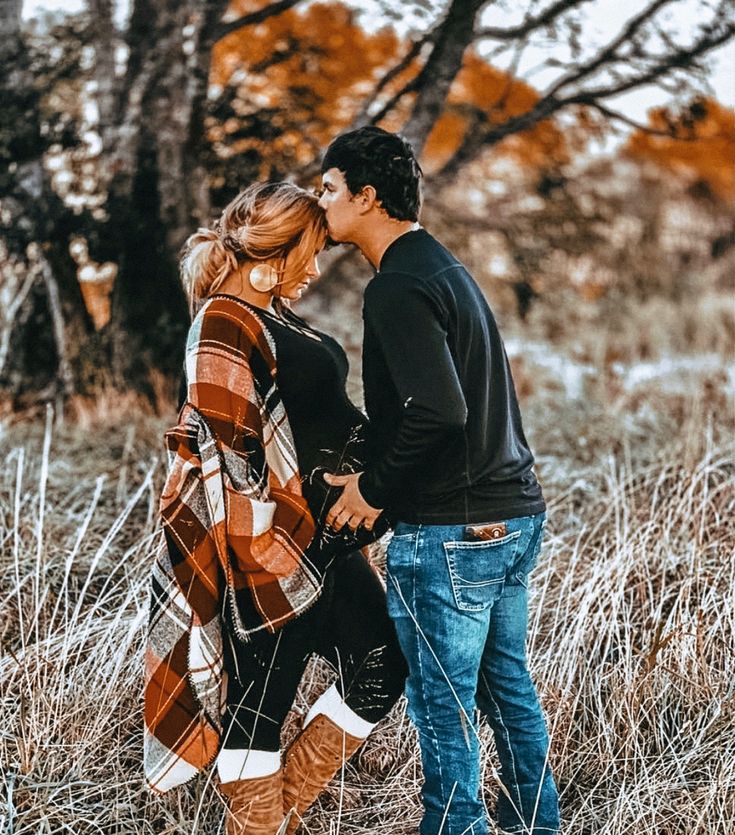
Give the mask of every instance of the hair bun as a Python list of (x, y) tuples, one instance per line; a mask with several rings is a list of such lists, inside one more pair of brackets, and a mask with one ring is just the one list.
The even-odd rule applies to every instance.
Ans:
[(228, 230), (225, 234), (221, 236), (221, 240), (225, 248), (236, 254), (242, 253), (247, 254), (249, 239), (249, 229), (246, 225)]
[(206, 242), (214, 242), (219, 239), (218, 231), (214, 228), (204, 227), (199, 227), (196, 231), (190, 238), (195, 239), (197, 243)]

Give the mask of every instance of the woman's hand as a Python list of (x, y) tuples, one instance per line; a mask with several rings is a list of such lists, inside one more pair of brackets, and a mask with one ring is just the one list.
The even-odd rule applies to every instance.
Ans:
[(366, 502), (359, 491), (358, 480), (361, 473), (340, 476), (329, 474), (324, 474), (324, 479), (329, 485), (344, 488), (340, 497), (330, 509), (326, 517), (326, 522), (333, 530), (340, 530), (346, 525), (354, 532), (361, 524), (367, 530), (371, 530), (375, 522), (382, 512), (382, 509), (375, 509)]

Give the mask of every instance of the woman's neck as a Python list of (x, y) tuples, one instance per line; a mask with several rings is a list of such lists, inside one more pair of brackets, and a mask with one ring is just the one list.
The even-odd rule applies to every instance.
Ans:
[(216, 292), (234, 296), (254, 306), (268, 310), (273, 310), (273, 296), (271, 292), (263, 292), (255, 290), (250, 283), (248, 279), (250, 268), (242, 268), (229, 274), (219, 286)]

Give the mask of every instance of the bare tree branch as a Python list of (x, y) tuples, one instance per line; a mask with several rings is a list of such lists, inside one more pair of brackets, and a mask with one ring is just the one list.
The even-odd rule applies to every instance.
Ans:
[[(9, 354), (11, 337), (16, 318), (31, 290), (31, 289), (38, 276), (30, 269), (22, 280), (16, 277), (16, 286), (9, 302), (0, 316), (0, 380), (2, 379)], [(3, 280), (8, 281), (4, 275)]]
[(257, 24), (284, 12), (298, 4), (302, 0), (280, 0), (254, 12), (249, 13), (231, 21), (222, 22), (215, 28), (214, 35), (216, 41), (235, 31), (243, 27)]
[(553, 22), (567, 11), (580, 7), (592, 0), (558, 0), (543, 12), (533, 17), (527, 16), (523, 23), (517, 26), (505, 28), (499, 27), (485, 27), (476, 31), (474, 37), (475, 41), (487, 39), (502, 41), (510, 41), (524, 38), (531, 33)]
[[(559, 90), (587, 77), (597, 69), (619, 59), (617, 51), (643, 24), (650, 16), (654, 8), (658, 9), (671, 0), (656, 0), (626, 25), (624, 31), (590, 61), (579, 67), (576, 73), (568, 74), (563, 80), (552, 85), (528, 112), (510, 118), (499, 124), (489, 124), (487, 114), (478, 115), (471, 129), (466, 132), (465, 137), (458, 150), (435, 177), (437, 184), (447, 181), (464, 165), (476, 157), (482, 149), (498, 143), (507, 136), (529, 129), (558, 112), (573, 105), (585, 105), (593, 107), (611, 117), (615, 113), (600, 102), (637, 88), (654, 83), (679, 68), (691, 67), (699, 57), (725, 43), (735, 35), (735, 23), (717, 14), (715, 20), (700, 30), (700, 36), (692, 46), (679, 48), (675, 53), (657, 56), (656, 62), (621, 80), (591, 89), (571, 91), (565, 96), (557, 96)], [(621, 121), (628, 119), (620, 114)], [(643, 127), (634, 122), (633, 127)]]
[(658, 63), (647, 70), (616, 85), (589, 90), (575, 98), (580, 103), (587, 103), (594, 98), (608, 98), (622, 94), (638, 87), (653, 83), (674, 69), (690, 67), (694, 64), (697, 58), (719, 47), (735, 36), (735, 22), (729, 20), (719, 34), (710, 33), (708, 29), (703, 35), (692, 47), (682, 48), (670, 55), (659, 56)]
[(391, 112), (404, 97), (416, 91), (419, 85), (418, 79), (415, 78), (408, 82), (387, 102), (383, 106), (380, 111), (373, 115), (370, 120), (371, 124), (375, 124), (382, 120), (389, 112)]
[(71, 352), (69, 328), (63, 310), (59, 285), (51, 266), (46, 258), (41, 253), (39, 256), (41, 276), (46, 287), (53, 333), (58, 359), (58, 370), (57, 375), (60, 388), (59, 394), (61, 401), (74, 393), (76, 389), (74, 375), (71, 363)]
[(462, 65), (465, 50), (473, 38), (475, 17), (486, 0), (454, 0), (438, 31), (432, 52), (413, 85), (419, 92), (404, 132), (418, 155), (421, 151), (430, 131), (440, 114), (452, 84)]
[(546, 95), (554, 96), (559, 90), (592, 74), (598, 69), (612, 60), (619, 57), (617, 53), (620, 47), (628, 43), (644, 24), (652, 18), (662, 7), (676, 0), (655, 0), (650, 5), (629, 21), (619, 35), (605, 47), (592, 59), (557, 81)]
[(409, 81), (391, 97), (388, 101), (384, 103), (380, 110), (368, 118), (370, 108), (382, 90), (396, 77), (409, 66), (411, 62), (417, 57), (425, 44), (430, 43), (435, 44), (446, 23), (446, 19), (441, 21), (421, 38), (413, 44), (411, 50), (382, 78), (366, 103), (353, 121), (351, 127), (356, 128), (366, 123), (376, 124), (392, 111), (405, 96), (416, 91), (423, 82), (421, 73)]
[(404, 57), (381, 78), (371, 95), (365, 102), (357, 116), (353, 121), (353, 127), (358, 127), (369, 122), (376, 122), (389, 112), (398, 100), (406, 94), (408, 85), (403, 88), (383, 106), (378, 114), (371, 119), (369, 115), (370, 109), (382, 91), (397, 77), (408, 68), (427, 43), (434, 42), (434, 30), (431, 30), (415, 41)]
[(590, 101), (586, 105), (595, 109), (604, 116), (612, 121), (619, 121), (639, 131), (650, 135), (664, 137), (669, 139), (674, 138), (684, 141), (692, 141), (696, 139), (696, 135), (692, 131), (692, 135), (676, 135), (669, 130), (664, 130), (653, 128), (649, 125), (644, 124), (606, 106), (597, 101)]

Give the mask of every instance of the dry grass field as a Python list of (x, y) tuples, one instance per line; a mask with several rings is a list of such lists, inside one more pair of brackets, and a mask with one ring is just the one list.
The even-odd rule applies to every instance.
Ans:
[[(534, 674), (547, 712), (566, 835), (727, 835), (735, 832), (735, 459), (732, 373), (724, 351), (643, 362), (628, 350), (617, 364), (572, 344), (540, 351), (511, 334), (509, 339), (528, 430), (549, 504), (549, 536), (534, 578), (531, 648)], [(135, 402), (108, 401), (79, 412), (75, 421), (44, 418), (7, 423), (1, 428), (0, 501), (0, 699), (3, 719), (0, 728), (0, 833), (39, 833), (180, 833), (208, 835), (223, 831), (222, 804), (209, 775), (162, 799), (146, 793), (141, 773), (141, 695), (148, 570), (156, 528), (157, 491), (164, 476), (160, 433), (169, 420), (143, 415)], [(400, 703), (306, 818), (312, 835), (406, 835), (417, 831), (420, 773), (415, 735)], [(483, 727), (485, 800), (491, 812), (497, 789), (491, 734)], [(304, 679), (297, 709), (328, 684), (329, 672), (314, 663)]]

